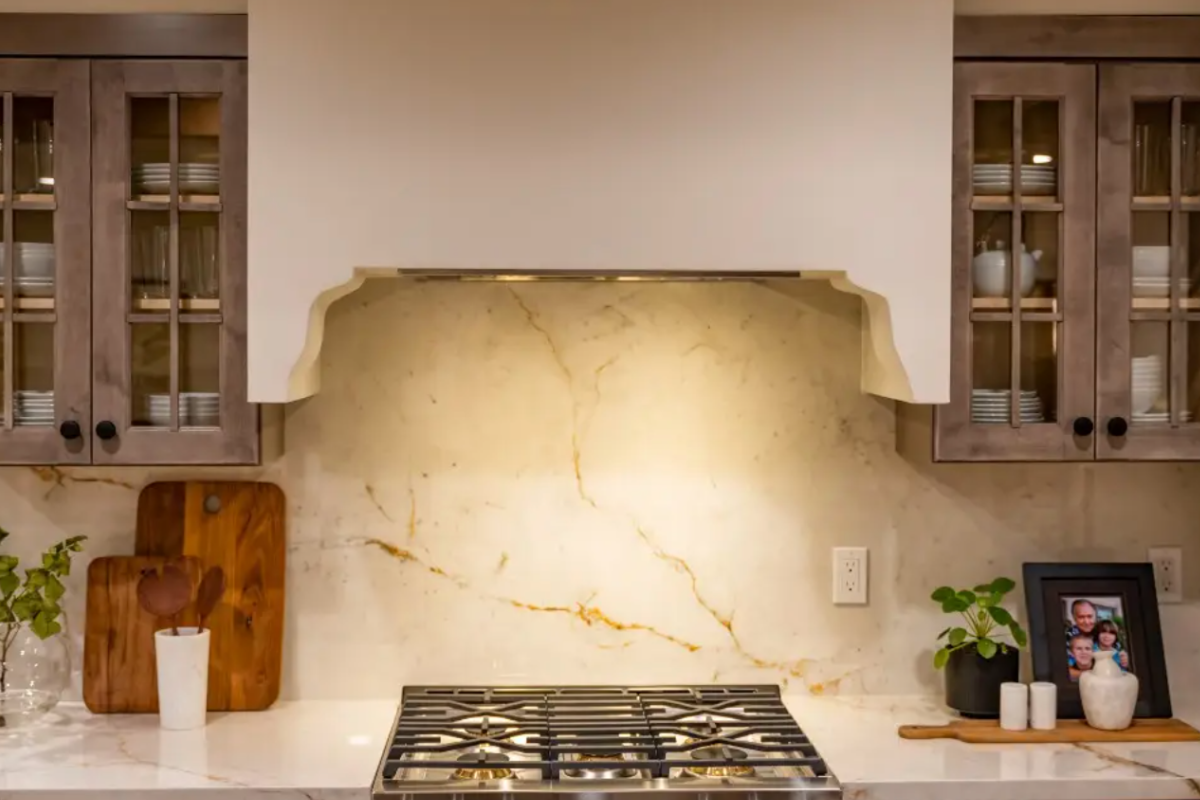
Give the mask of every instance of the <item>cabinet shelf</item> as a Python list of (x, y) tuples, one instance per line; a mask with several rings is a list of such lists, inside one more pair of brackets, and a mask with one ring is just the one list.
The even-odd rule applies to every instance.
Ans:
[[(185, 298), (179, 300), (179, 311), (213, 312), (221, 310), (221, 300), (213, 298)], [(141, 298), (133, 300), (132, 307), (134, 311), (146, 312), (169, 311), (171, 306), (171, 300), (164, 298)]]
[[(974, 297), (972, 301), (972, 309), (981, 311), (1000, 310), (1009, 310), (1013, 307), (1010, 298), (1004, 297)], [(1057, 304), (1057, 298), (1022, 298), (1020, 302), (1020, 310), (1041, 311), (1055, 311)]]
[[(183, 211), (218, 212), (222, 211), (220, 195), (188, 195), (180, 194), (179, 199), (179, 208)], [(136, 195), (126, 203), (127, 210), (158, 211), (167, 211), (170, 207), (170, 195)]]
[[(32, 194), (16, 194), (11, 197), (12, 206), (16, 210), (40, 210), (53, 211), (58, 207), (54, 195)], [(0, 205), (8, 202), (9, 198), (0, 193)]]
[[(54, 311), (56, 302), (54, 297), (15, 297), (13, 307), (18, 311)], [(0, 294), (0, 309), (6, 308), (5, 298)]]
[[(1170, 298), (1156, 298), (1134, 297), (1131, 302), (1131, 307), (1136, 310), (1160, 310), (1167, 311), (1171, 309), (1171, 302)], [(1194, 297), (1180, 298), (1179, 308), (1194, 310), (1200, 310), (1200, 298)]]
[[(1169, 211), (1173, 208), (1171, 198), (1168, 194), (1161, 196), (1133, 196), (1131, 203), (1131, 209), (1135, 211)], [(1200, 211), (1200, 197), (1192, 196), (1180, 197), (1179, 207), (1185, 211)]]
[[(1012, 196), (988, 195), (975, 195), (971, 202), (971, 211), (1011, 211), (1015, 207)], [(1054, 196), (1022, 196), (1021, 203), (1023, 209), (1033, 211), (1062, 211), (1065, 206)]]

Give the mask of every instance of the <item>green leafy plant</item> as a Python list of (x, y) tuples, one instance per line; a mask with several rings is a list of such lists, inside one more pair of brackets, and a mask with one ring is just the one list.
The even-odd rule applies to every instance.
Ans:
[(1011, 645), (998, 637), (1010, 636), (1018, 649), (1027, 645), (1027, 635), (1012, 614), (1001, 606), (1004, 597), (1016, 587), (1015, 582), (1008, 578), (1000, 577), (988, 584), (977, 585), (973, 590), (956, 590), (947, 586), (939, 587), (930, 596), (948, 614), (961, 614), (965, 623), (961, 626), (950, 626), (936, 638), (946, 642), (934, 653), (934, 667), (940, 669), (946, 666), (952, 653), (958, 650), (973, 648), (982, 658), (991, 659), (999, 652), (1006, 652)]
[[(80, 552), (86, 537), (76, 535), (56, 544), (41, 555), (41, 566), (24, 570), (24, 581), (18, 575), (19, 558), (11, 555), (0, 555), (0, 687), (4, 686), (8, 652), (22, 624), (27, 624), (32, 632), (43, 640), (60, 632), (62, 627), (58, 619), (62, 612), (59, 602), (65, 593), (65, 587), (60, 579), (70, 574), (72, 553)], [(0, 528), (0, 544), (9, 536), (8, 532)]]

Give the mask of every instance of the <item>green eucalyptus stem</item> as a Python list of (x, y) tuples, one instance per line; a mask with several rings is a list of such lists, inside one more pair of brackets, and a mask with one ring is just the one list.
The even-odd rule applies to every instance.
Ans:
[(8, 654), (20, 626), (14, 623), (6, 623), (4, 632), (2, 648), (0, 646), (0, 693), (4, 692), (7, 688)]

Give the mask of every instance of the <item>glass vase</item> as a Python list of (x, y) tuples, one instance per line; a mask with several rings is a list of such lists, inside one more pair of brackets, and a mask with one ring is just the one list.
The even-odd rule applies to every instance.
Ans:
[(42, 640), (24, 623), (0, 624), (0, 728), (20, 728), (33, 723), (56, 706), (69, 683), (69, 659), (64, 632)]

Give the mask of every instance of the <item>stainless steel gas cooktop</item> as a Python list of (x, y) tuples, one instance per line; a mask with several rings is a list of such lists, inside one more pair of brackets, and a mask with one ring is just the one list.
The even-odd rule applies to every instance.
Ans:
[(587, 794), (587, 800), (602, 800), (609, 794), (631, 800), (630, 795), (667, 792), (677, 795), (719, 795), (722, 800), (760, 796), (840, 795), (840, 787), (783, 703), (777, 686), (708, 686), (582, 687), (409, 687), (404, 690), (391, 741), (376, 775), (373, 797), (421, 796), (419, 800), (526, 795)]

